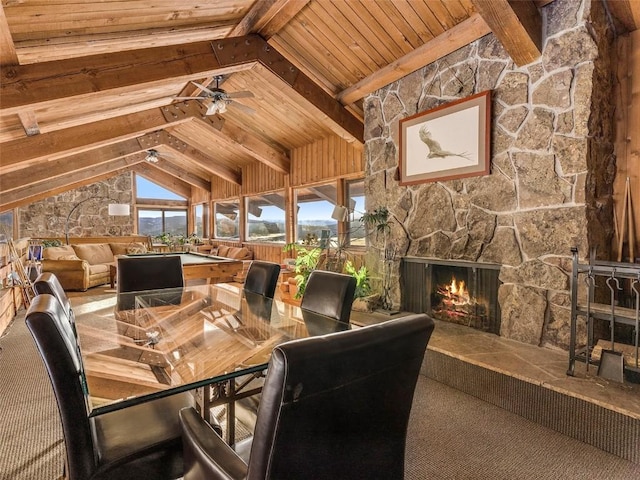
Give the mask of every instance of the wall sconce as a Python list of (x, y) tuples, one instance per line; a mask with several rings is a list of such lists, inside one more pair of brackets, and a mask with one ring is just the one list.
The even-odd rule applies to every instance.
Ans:
[(109, 204), (108, 207), (108, 214), (114, 216), (129, 216), (130, 212), (130, 205), (126, 204)]
[(346, 221), (348, 214), (348, 209), (345, 207), (340, 205), (336, 205), (333, 210), (332, 215), (331, 213), (331, 218), (338, 221), (338, 222), (342, 222)]

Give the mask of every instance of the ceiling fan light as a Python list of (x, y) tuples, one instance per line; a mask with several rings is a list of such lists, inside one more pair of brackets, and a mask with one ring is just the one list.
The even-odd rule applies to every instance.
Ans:
[(225, 101), (223, 100), (217, 100), (215, 103), (217, 107), (218, 113), (225, 113), (227, 109), (227, 106)]

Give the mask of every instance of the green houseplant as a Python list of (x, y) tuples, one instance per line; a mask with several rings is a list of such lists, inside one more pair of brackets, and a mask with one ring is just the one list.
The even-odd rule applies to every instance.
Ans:
[(295, 266), (294, 270), (296, 274), (295, 278), (297, 286), (297, 292), (293, 297), (296, 299), (300, 299), (304, 293), (309, 276), (313, 270), (317, 268), (322, 250), (318, 247), (314, 247), (293, 243), (289, 243), (282, 248), (284, 252), (296, 252)]
[(382, 235), (382, 248), (381, 252), (382, 270), (382, 309), (389, 311), (392, 309), (392, 304), (390, 291), (391, 287), (391, 267), (396, 255), (396, 248), (389, 246), (389, 236), (391, 232), (391, 226), (390, 213), (386, 206), (379, 206), (373, 210), (362, 215), (361, 219), (366, 228), (371, 232), (375, 232), (376, 236)]

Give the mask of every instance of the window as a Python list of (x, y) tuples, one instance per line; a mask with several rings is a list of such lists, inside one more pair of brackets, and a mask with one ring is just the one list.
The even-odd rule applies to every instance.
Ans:
[(347, 200), (346, 204), (349, 208), (349, 214), (346, 227), (347, 237), (347, 244), (351, 246), (366, 246), (366, 230), (360, 219), (365, 209), (364, 179), (359, 180), (347, 181), (345, 191)]
[(204, 204), (199, 204), (194, 206), (194, 217), (195, 223), (190, 233), (193, 233), (200, 238), (206, 237), (208, 233), (205, 227), (206, 223), (206, 214), (205, 216), (206, 209)]
[(272, 193), (248, 197), (246, 198), (247, 218), (247, 240), (257, 242), (285, 242), (286, 238), (285, 221), (285, 201), (284, 192), (274, 192)]
[(158, 208), (156, 209), (138, 209), (138, 234), (145, 235), (156, 236), (164, 233), (168, 233), (172, 235), (180, 235), (187, 236), (187, 209), (166, 209)]
[(13, 210), (0, 213), (0, 240), (6, 240), (6, 238), (13, 238), (14, 234), (13, 229), (14, 219)]
[(135, 175), (136, 183), (136, 194), (137, 198), (169, 200), (185, 200), (187, 199), (174, 193), (159, 185), (144, 178), (139, 175)]
[(295, 189), (296, 230), (296, 240), (299, 242), (312, 243), (318, 242), (323, 243), (322, 239), (331, 239), (333, 243), (337, 242), (338, 228), (338, 224), (337, 220), (331, 217), (337, 204), (342, 202), (337, 202), (337, 191), (336, 184), (329, 184)]
[(231, 201), (216, 203), (214, 207), (215, 211), (215, 219), (214, 234), (216, 238), (232, 240), (239, 240), (240, 212), (239, 200), (234, 201)]

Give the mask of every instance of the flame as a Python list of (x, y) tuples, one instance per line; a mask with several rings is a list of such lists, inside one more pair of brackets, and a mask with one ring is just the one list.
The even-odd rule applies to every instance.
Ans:
[(461, 280), (459, 281), (454, 277), (452, 277), (451, 283), (445, 288), (446, 292), (446, 296), (451, 297), (451, 303), (459, 305), (466, 304), (470, 303), (471, 298), (470, 297), (465, 281)]

